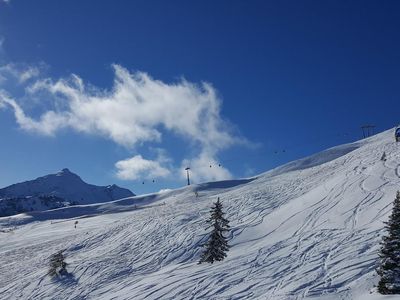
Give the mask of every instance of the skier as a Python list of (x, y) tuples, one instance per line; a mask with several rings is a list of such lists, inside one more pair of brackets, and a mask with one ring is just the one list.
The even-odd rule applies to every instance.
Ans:
[(384, 151), (381, 157), (381, 161), (386, 161), (387, 159), (386, 153)]

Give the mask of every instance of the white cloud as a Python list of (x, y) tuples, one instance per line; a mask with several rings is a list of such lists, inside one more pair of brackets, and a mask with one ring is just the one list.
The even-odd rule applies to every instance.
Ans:
[[(22, 129), (46, 135), (55, 135), (59, 130), (67, 128), (83, 133), (100, 135), (128, 148), (148, 142), (162, 142), (163, 132), (168, 131), (189, 142), (193, 149), (198, 149), (196, 157), (191, 160), (193, 171), (196, 166), (201, 167), (215, 161), (216, 155), (222, 150), (236, 144), (247, 143), (232, 132), (232, 126), (222, 119), (220, 112), (221, 101), (213, 87), (209, 83), (193, 84), (183, 79), (177, 82), (168, 84), (152, 78), (144, 72), (131, 72), (119, 65), (113, 65), (115, 76), (113, 88), (109, 90), (104, 90), (88, 85), (77, 75), (55, 81), (49, 78), (40, 80), (34, 78), (39, 75), (39, 71), (32, 68), (13, 74), (11, 70), (17, 69), (12, 65), (4, 69), (17, 77), (20, 83), (32, 82), (26, 89), (28, 96), (52, 99), (52, 107), (44, 112), (37, 118), (30, 117), (23, 109), (20, 101), (8, 95), (3, 91), (0, 95), (0, 104), (6, 105), (12, 108), (17, 122)], [(125, 179), (133, 179), (144, 173), (162, 177), (167, 175), (170, 171), (158, 161), (149, 161), (137, 155), (129, 159), (117, 162), (118, 176)], [(198, 171), (196, 176), (202, 180), (224, 179), (232, 176), (227, 169), (220, 168), (215, 170)]]
[[(35, 78), (39, 76), (40, 75), (40, 71), (39, 67), (35, 66), (25, 66), (25, 65), (9, 63), (0, 67), (0, 76), (2, 80), (3, 81), (11, 76), (11, 77), (15, 78), (18, 82), (18, 83), (22, 84), (33, 78)], [(0, 48), (1, 46), (1, 41), (0, 43)]]
[(167, 177), (171, 174), (169, 170), (161, 165), (160, 161), (155, 161), (144, 159), (141, 155), (137, 155), (133, 157), (125, 160), (118, 161), (115, 165), (117, 169), (117, 175), (120, 179), (129, 180), (144, 179), (142, 178), (150, 179), (163, 177)]
[(40, 72), (39, 73), (39, 69), (34, 67), (30, 67), (19, 74), (18, 79), (20, 83), (26, 82), (28, 80), (32, 78), (34, 78), (38, 76)]
[[(160, 141), (162, 136), (158, 127), (160, 126), (192, 141), (198, 142), (205, 147), (216, 149), (222, 149), (233, 144), (238, 141), (229, 131), (229, 125), (220, 118), (220, 101), (211, 85), (204, 83), (200, 85), (196, 85), (183, 80), (175, 84), (167, 84), (149, 77), (146, 73), (138, 72), (132, 74), (120, 66), (114, 65), (116, 76), (113, 89), (105, 92), (97, 89), (86, 89), (81, 78), (75, 75), (69, 80), (61, 80), (54, 82), (49, 79), (38, 81), (28, 90), (32, 93), (45, 91), (51, 94), (54, 98), (61, 97), (65, 106), (54, 114), (62, 116), (65, 122), (56, 124), (41, 124), (37, 131), (42, 133), (55, 132), (61, 128), (69, 127), (78, 131), (103, 135), (124, 146), (133, 146), (139, 143), (150, 141)], [(31, 121), (41, 123), (40, 119)]]
[(190, 176), (191, 182), (195, 183), (199, 183), (205, 181), (211, 181), (224, 180), (232, 178), (232, 175), (229, 170), (220, 165), (212, 153), (207, 153), (207, 151), (203, 151), (199, 156), (190, 160), (186, 159), (182, 161), (180, 176), (183, 180), (187, 175), (185, 169), (186, 167), (190, 167)]
[(53, 111), (48, 111), (40, 117), (40, 121), (35, 121), (28, 117), (19, 105), (12, 99), (2, 90), (0, 90), (0, 107), (3, 107), (7, 105), (13, 108), (15, 118), (18, 124), (24, 129), (30, 131), (40, 132), (46, 135), (54, 135), (53, 127), (60, 127), (67, 120), (63, 116), (58, 114)]

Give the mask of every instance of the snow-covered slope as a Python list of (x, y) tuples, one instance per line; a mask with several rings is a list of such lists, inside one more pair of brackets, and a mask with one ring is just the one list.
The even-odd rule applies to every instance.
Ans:
[(97, 186), (85, 183), (80, 177), (67, 169), (64, 169), (57, 173), (37, 178), (37, 179), (16, 184), (0, 189), (0, 216), (11, 215), (15, 213), (42, 210), (67, 206), (71, 204), (88, 204), (100, 202), (105, 202), (128, 197), (135, 195), (127, 189), (121, 188), (115, 185), (105, 186)]
[[(202, 184), (158, 194), (134, 197), (108, 203), (58, 209), (34, 214), (0, 218), (0, 293), (0, 299), (299, 299), (304, 298), (327, 299), (368, 299), (370, 290), (377, 281), (374, 270), (384, 222), (388, 217), (396, 190), (400, 189), (400, 145), (394, 142), (392, 131), (388, 131), (357, 143), (340, 146), (289, 164), (250, 179)], [(205, 223), (210, 206), (217, 197), (221, 198), (231, 226), (230, 241), (231, 248), (226, 260), (211, 265), (197, 264), (201, 250), (199, 246), (206, 238)], [(46, 275), (49, 255), (64, 248), (70, 277), (63, 280), (52, 280)], [(387, 153), (387, 161), (380, 161), (383, 152)], [(76, 230), (73, 223), (79, 221)]]

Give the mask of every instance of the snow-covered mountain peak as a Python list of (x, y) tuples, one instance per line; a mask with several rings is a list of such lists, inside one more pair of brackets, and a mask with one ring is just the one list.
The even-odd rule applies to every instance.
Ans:
[(65, 168), (63, 169), (56, 174), (58, 176), (63, 176), (74, 175), (78, 176), (77, 175), (71, 172), (68, 168)]
[(86, 183), (76, 174), (66, 168), (56, 173), (40, 177), (36, 179), (16, 184), (0, 189), (0, 215), (8, 215), (19, 212), (35, 210), (45, 210), (50, 208), (54, 208), (71, 204), (86, 204), (111, 201), (135, 195), (127, 189), (121, 188), (116, 185), (104, 186), (98, 186)]

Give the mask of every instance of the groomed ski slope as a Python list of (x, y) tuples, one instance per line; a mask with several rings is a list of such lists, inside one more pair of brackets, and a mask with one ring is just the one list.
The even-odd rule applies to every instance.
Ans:
[[(301, 299), (305, 298), (326, 299), (393, 299), (370, 293), (378, 280), (374, 270), (383, 229), (383, 221), (387, 220), (396, 191), (400, 188), (400, 145), (394, 142), (393, 131), (389, 130), (360, 142), (340, 146), (289, 164), (250, 179), (202, 184), (158, 194), (134, 197), (108, 203), (74, 207), (32, 214), (0, 218), (0, 299)], [(199, 245), (205, 239), (205, 222), (210, 206), (217, 197), (221, 198), (231, 226), (230, 241), (231, 249), (226, 260), (212, 265), (197, 264), (201, 249)], [(71, 277), (53, 281), (46, 275), (49, 255), (64, 248)], [(380, 160), (384, 151), (388, 155), (385, 162)], [(76, 219), (79, 225), (74, 229)]]

